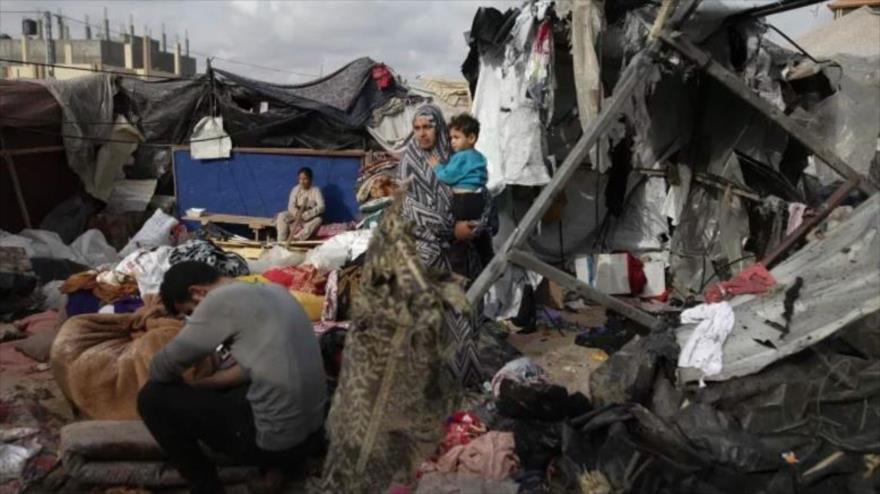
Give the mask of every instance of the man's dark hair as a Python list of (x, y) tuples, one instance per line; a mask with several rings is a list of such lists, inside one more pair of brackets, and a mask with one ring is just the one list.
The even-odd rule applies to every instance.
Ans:
[(304, 167), (297, 173), (300, 174), (305, 174), (309, 180), (313, 180), (313, 171), (308, 167)]
[(214, 267), (203, 262), (191, 261), (186, 261), (173, 265), (165, 274), (160, 289), (160, 297), (168, 313), (172, 315), (177, 315), (176, 304), (188, 302), (191, 298), (189, 288), (195, 285), (209, 285), (215, 283), (221, 276), (220, 272)]
[(473, 135), (479, 137), (480, 125), (478, 120), (469, 114), (463, 113), (453, 117), (449, 124), (449, 128), (457, 130), (461, 132), (466, 136)]

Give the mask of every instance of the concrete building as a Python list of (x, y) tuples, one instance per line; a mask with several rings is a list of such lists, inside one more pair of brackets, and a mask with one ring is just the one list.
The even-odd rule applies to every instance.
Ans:
[(827, 6), (833, 11), (835, 20), (862, 7), (867, 6), (876, 8), (880, 8), (880, 0), (836, 0)]
[[(0, 62), (0, 78), (47, 78), (66, 79), (81, 76), (89, 72), (81, 69), (116, 71), (149, 78), (164, 77), (190, 77), (196, 73), (196, 59), (189, 56), (189, 42), (186, 38), (184, 52), (178, 41), (169, 52), (162, 32), (162, 43), (147, 36), (135, 36), (133, 26), (129, 26), (129, 33), (117, 37), (107, 36), (105, 31), (100, 38), (88, 39), (70, 39), (69, 26), (59, 25), (60, 39), (47, 40), (43, 33), (43, 24), (41, 19), (39, 33), (35, 36), (26, 36), (16, 39), (0, 39), (0, 59), (15, 60), (19, 62)], [(30, 63), (45, 64), (54, 59), (54, 64), (72, 67), (47, 67)], [(54, 57), (47, 53), (50, 43), (54, 48)], [(91, 38), (91, 26), (85, 30), (87, 38)], [(109, 23), (105, 21), (105, 29), (109, 31)]]

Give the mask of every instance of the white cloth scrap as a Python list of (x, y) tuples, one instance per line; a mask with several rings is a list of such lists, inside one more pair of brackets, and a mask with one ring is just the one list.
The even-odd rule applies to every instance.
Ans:
[[(704, 377), (718, 374), (722, 371), (723, 355), (723, 345), (734, 326), (735, 318), (731, 305), (727, 302), (711, 304), (702, 304), (686, 310), (681, 313), (681, 324), (698, 324), (680, 352), (678, 366), (696, 368), (702, 370)], [(704, 385), (701, 377), (700, 386)]]

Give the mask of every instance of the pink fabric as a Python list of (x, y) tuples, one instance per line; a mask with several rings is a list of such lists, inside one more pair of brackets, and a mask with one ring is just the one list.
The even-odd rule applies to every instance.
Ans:
[(519, 469), (519, 460), (515, 453), (515, 445), (513, 433), (492, 431), (476, 438), (467, 444), (453, 447), (435, 462), (424, 462), (420, 469), (420, 473), (439, 472), (447, 473), (451, 472), (468, 473), (492, 480), (501, 480), (509, 477)]
[(788, 211), (789, 217), (786, 231), (786, 235), (790, 235), (793, 231), (799, 227), (803, 221), (803, 217), (807, 207), (804, 203), (789, 203)]
[(29, 333), (34, 334), (44, 331), (54, 329), (58, 320), (58, 311), (50, 310), (42, 313), (36, 314), (30, 316), (15, 322), (14, 325), (20, 329)]
[(778, 283), (771, 273), (761, 264), (758, 263), (742, 271), (730, 280), (712, 285), (705, 291), (704, 296), (707, 303), (717, 303), (723, 300), (729, 299), (736, 295), (747, 294), (759, 294), (764, 293)]
[(37, 363), (36, 361), (19, 352), (15, 348), (15, 344), (22, 340), (17, 340), (0, 343), (0, 372), (17, 372), (19, 373), (31, 370)]
[(344, 232), (353, 230), (356, 226), (356, 222), (349, 222), (345, 223), (332, 223), (319, 226), (314, 238), (321, 240), (326, 240)]
[(324, 333), (331, 329), (336, 327), (340, 327), (346, 330), (350, 328), (350, 322), (346, 321), (323, 321), (319, 322), (313, 322), (313, 329), (316, 335), (319, 336)]

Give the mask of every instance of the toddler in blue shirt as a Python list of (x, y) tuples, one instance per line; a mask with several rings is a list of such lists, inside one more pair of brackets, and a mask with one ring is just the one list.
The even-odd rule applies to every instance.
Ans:
[[(442, 163), (435, 157), (429, 160), (438, 178), (453, 189), (452, 208), (456, 221), (474, 221), (481, 220), (484, 212), (487, 194), (485, 188), (488, 177), (486, 158), (474, 148), (479, 135), (480, 127), (478, 120), (468, 114), (464, 113), (452, 118), (449, 124), (450, 142), (454, 151), (447, 163)], [(474, 242), (485, 265), (492, 256), (491, 239), (487, 232), (479, 232)]]

